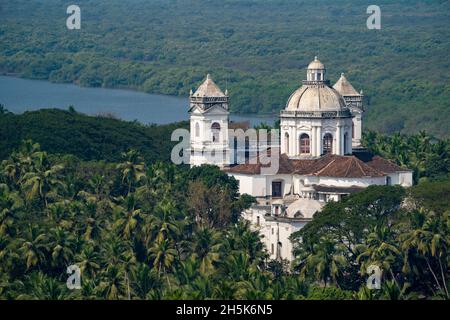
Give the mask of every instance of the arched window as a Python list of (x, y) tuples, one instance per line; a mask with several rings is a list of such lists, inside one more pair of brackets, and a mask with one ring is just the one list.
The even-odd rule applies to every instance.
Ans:
[(300, 153), (303, 154), (309, 154), (310, 152), (310, 140), (309, 135), (308, 135), (304, 133), (300, 137)]
[(220, 129), (220, 124), (216, 122), (214, 122), (211, 127), (212, 133), (212, 142), (217, 142), (219, 141)]
[(288, 154), (289, 154), (289, 135), (286, 131), (285, 136), (285, 153)]
[(352, 123), (352, 139), (356, 138), (355, 137), (355, 127), (353, 121)]
[(347, 154), (348, 152), (348, 134), (349, 133), (345, 132), (344, 137), (344, 154)]
[(198, 137), (199, 137), (200, 133), (200, 127), (198, 121), (195, 125), (195, 136)]
[(333, 141), (333, 137), (330, 133), (326, 133), (324, 136), (323, 141), (323, 154), (332, 153)]

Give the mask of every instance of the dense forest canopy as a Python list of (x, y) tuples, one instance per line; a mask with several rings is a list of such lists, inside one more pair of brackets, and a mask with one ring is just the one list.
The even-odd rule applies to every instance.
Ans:
[[(119, 162), (83, 161), (75, 157), (50, 155), (30, 140), (25, 142), (0, 163), (0, 299), (334, 299), (448, 299), (448, 234), (450, 185), (448, 180), (425, 183), (407, 190), (399, 186), (373, 186), (350, 196), (340, 203), (331, 202), (303, 229), (292, 237), (296, 245), (296, 261), (292, 267), (285, 261), (270, 261), (257, 231), (238, 215), (254, 201), (253, 197), (237, 194), (237, 181), (214, 166), (203, 166), (190, 169), (160, 162), (148, 164), (135, 149), (122, 153)], [(366, 288), (367, 265), (378, 264), (383, 269), (382, 290), (370, 290)], [(75, 263), (81, 270), (81, 289), (68, 290), (66, 268)]]
[(441, 137), (448, 137), (450, 116), (449, 61), (448, 57), (450, 33), (449, 22), (450, 7), (447, 1), (378, 1), (382, 11), (382, 30), (367, 30), (366, 23), (368, 2), (352, 0), (335, 1), (255, 0), (212, 0), (206, 1), (168, 0), (81, 0), (77, 2), (82, 12), (82, 29), (70, 31), (66, 28), (66, 9), (70, 2), (61, 0), (35, 1), (18, 0), (2, 3), (0, 7), (0, 72), (25, 77), (75, 83), (85, 86), (126, 87), (154, 93), (185, 95), (200, 82), (207, 72), (211, 73), (221, 87), (228, 87), (232, 99), (231, 107), (233, 112), (248, 113), (271, 113), (279, 111), (284, 105), (290, 93), (298, 87), (305, 76), (305, 68), (316, 54), (326, 64), (330, 80), (335, 82), (341, 72), (346, 72), (349, 79), (357, 89), (364, 89), (366, 97), (367, 127), (385, 132), (402, 131), (410, 134), (422, 129)]

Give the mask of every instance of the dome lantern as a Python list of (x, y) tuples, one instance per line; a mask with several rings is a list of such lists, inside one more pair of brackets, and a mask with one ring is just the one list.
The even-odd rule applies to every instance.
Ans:
[(325, 81), (325, 76), (326, 70), (324, 64), (315, 56), (314, 60), (308, 65), (307, 72), (307, 81)]

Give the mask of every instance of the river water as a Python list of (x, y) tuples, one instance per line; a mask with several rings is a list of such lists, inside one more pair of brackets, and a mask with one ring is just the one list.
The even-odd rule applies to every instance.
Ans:
[[(104, 114), (111, 114), (118, 118), (131, 121), (136, 120), (145, 124), (155, 123), (160, 125), (188, 119), (188, 98), (145, 93), (128, 90), (80, 87), (73, 84), (56, 84), (48, 81), (24, 79), (8, 76), (0, 76), (0, 102), (11, 112), (18, 113), (45, 108), (53, 108), (68, 109), (72, 104), (76, 111), (91, 115)], [(252, 126), (262, 122), (273, 124), (277, 116), (239, 115), (231, 114), (229, 118), (233, 121), (250, 121)]]

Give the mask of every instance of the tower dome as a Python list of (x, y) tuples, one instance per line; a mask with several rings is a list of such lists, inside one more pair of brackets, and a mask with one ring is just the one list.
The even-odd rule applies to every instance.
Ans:
[(194, 97), (226, 97), (226, 96), (211, 78), (210, 74), (207, 74), (206, 78), (204, 81), (198, 88), (191, 96)]
[(318, 59), (316, 55), (314, 59), (308, 66), (308, 69), (323, 70), (325, 69), (324, 64), (319, 60)]

